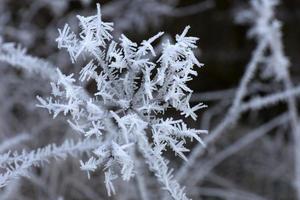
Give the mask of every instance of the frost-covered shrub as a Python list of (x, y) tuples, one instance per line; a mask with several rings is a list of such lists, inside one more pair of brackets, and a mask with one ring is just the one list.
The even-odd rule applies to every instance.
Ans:
[(58, 47), (68, 49), (72, 62), (76, 62), (81, 56), (89, 63), (80, 71), (79, 82), (94, 81), (98, 89), (90, 95), (72, 75), (65, 75), (57, 69), (58, 81), (51, 83), (53, 96), (44, 99), (38, 96), (40, 107), (46, 108), (55, 117), (61, 113), (68, 117), (70, 126), (79, 134), (87, 138), (93, 138), (98, 142), (98, 146), (94, 149), (92, 154), (87, 161), (80, 161), (82, 170), (88, 171), (88, 176), (100, 166), (104, 169), (106, 187), (109, 195), (115, 192), (112, 182), (119, 175), (126, 181), (130, 180), (136, 173), (136, 158), (141, 154), (158, 179), (170, 193), (174, 199), (186, 199), (185, 194), (176, 181), (172, 179), (172, 171), (167, 168), (168, 161), (162, 155), (167, 148), (171, 149), (182, 158), (186, 160), (184, 153), (190, 151), (184, 146), (187, 138), (194, 139), (203, 144), (199, 134), (207, 132), (203, 130), (189, 129), (182, 119), (165, 118), (162, 114), (169, 108), (174, 108), (186, 117), (190, 117), (195, 120), (197, 116), (194, 112), (206, 106), (201, 103), (192, 107), (188, 104), (193, 91), (185, 84), (197, 75), (193, 65), (202, 66), (193, 54), (198, 38), (187, 36), (189, 27), (186, 27), (182, 33), (176, 36), (176, 41), (173, 45), (170, 41), (164, 41), (161, 55), (157, 57), (152, 45), (163, 33), (161, 32), (139, 44), (132, 41), (123, 34), (120, 38), (120, 43), (115, 42), (112, 38), (113, 24), (102, 21), (100, 6), (98, 3), (96, 15), (86, 17), (78, 16), (81, 29), (79, 36), (70, 31), (70, 27), (66, 24), (63, 29), (59, 29)]

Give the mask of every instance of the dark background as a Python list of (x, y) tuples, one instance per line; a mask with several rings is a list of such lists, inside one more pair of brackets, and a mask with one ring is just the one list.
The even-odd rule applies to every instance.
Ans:
[[(201, 50), (199, 60), (206, 65), (199, 70), (199, 75), (190, 84), (195, 93), (220, 90), (237, 87), (246, 65), (255, 46), (255, 41), (246, 38), (248, 26), (235, 23), (234, 16), (239, 9), (246, 7), (248, 1), (238, 0), (215, 0), (212, 8), (194, 14), (177, 17), (165, 14), (159, 16), (159, 25), (151, 24), (151, 18), (156, 16), (150, 16), (150, 22), (145, 23), (144, 31), (134, 27), (123, 32), (130, 38), (138, 42), (153, 35), (159, 31), (164, 31), (172, 36), (182, 31), (186, 25), (191, 25), (190, 35), (200, 37), (198, 44)], [(56, 12), (47, 5), (42, 4), (35, 9), (31, 6), (39, 1), (27, 0), (3, 0), (0, 5), (0, 11), (7, 13), (7, 20), (3, 19), (0, 31), (4, 40), (19, 43), (28, 48), (28, 52), (33, 55), (50, 60), (66, 72), (78, 71), (78, 67), (73, 67), (65, 52), (59, 52), (54, 41), (58, 34), (56, 28), (61, 28), (67, 20), (74, 24), (75, 14), (92, 15), (95, 11), (95, 2), (100, 2), (103, 7), (111, 1), (93, 1), (89, 4), (85, 5), (77, 1), (69, 1), (64, 9)], [(277, 149), (272, 142), (270, 147), (267, 140), (260, 140), (253, 145), (244, 149), (238, 154), (227, 160), (217, 167), (214, 172), (230, 180), (238, 187), (263, 196), (269, 199), (294, 199), (294, 191), (292, 187), (292, 163), (289, 134), (283, 133), (284, 137), (280, 140)], [(292, 75), (292, 79), (295, 85), (299, 85), (300, 41), (300, 0), (284, 0), (277, 8), (276, 16), (283, 24), (282, 30), (285, 53), (289, 57), (291, 64), (290, 70)], [(251, 130), (256, 126), (257, 121), (249, 121), (250, 116), (245, 114), (236, 129), (232, 130), (230, 136), (223, 138), (215, 144), (211, 151), (228, 145), (237, 138), (245, 130)], [(259, 112), (259, 121), (263, 121), (283, 109), (284, 105), (280, 105)], [(181, 0), (175, 8), (180, 8), (200, 3), (196, 0)], [(108, 21), (113, 21), (117, 25), (119, 21), (114, 21), (113, 14), (107, 17), (104, 13), (103, 18)], [(208, 180), (203, 180), (202, 186), (215, 186)], [(283, 161), (287, 165), (280, 170), (276, 171)], [(275, 138), (276, 133), (271, 133), (268, 137)], [(209, 150), (206, 156), (209, 157), (211, 152)], [(205, 102), (210, 106), (213, 102)], [(192, 125), (197, 126), (197, 122), (193, 122)]]

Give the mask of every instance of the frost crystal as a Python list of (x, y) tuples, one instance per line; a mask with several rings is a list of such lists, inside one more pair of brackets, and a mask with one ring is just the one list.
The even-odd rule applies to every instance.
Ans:
[[(65, 75), (57, 69), (58, 80), (51, 83), (53, 96), (45, 99), (38, 96), (40, 107), (46, 108), (55, 117), (61, 113), (68, 117), (68, 122), (74, 130), (85, 137), (96, 139), (99, 144), (94, 150), (92, 155), (86, 162), (80, 161), (81, 169), (87, 171), (88, 175), (102, 165), (105, 172), (105, 183), (109, 195), (116, 192), (112, 182), (120, 175), (124, 181), (128, 181), (136, 174), (135, 168), (137, 156), (142, 154), (147, 164), (174, 199), (187, 199), (183, 190), (176, 181), (172, 179), (172, 171), (167, 168), (168, 161), (161, 155), (168, 147), (186, 161), (184, 153), (190, 150), (184, 146), (187, 138), (194, 139), (203, 144), (199, 135), (207, 131), (191, 129), (181, 120), (158, 117), (158, 113), (162, 114), (169, 108), (174, 108), (186, 117), (190, 116), (195, 120), (197, 116), (195, 112), (205, 106), (201, 103), (191, 108), (189, 101), (193, 91), (186, 85), (197, 73), (193, 66), (202, 66), (192, 51), (197, 48), (196, 43), (199, 38), (187, 36), (189, 26), (179, 35), (177, 35), (175, 45), (168, 41), (162, 44), (163, 49), (159, 57), (156, 57), (156, 53), (152, 44), (162, 36), (162, 32), (138, 44), (132, 41), (124, 35), (121, 35), (119, 44), (112, 39), (113, 24), (102, 21), (100, 7), (97, 3), (97, 15), (87, 17), (77, 16), (81, 29), (79, 36), (70, 31), (69, 25), (65, 25), (63, 29), (59, 30), (58, 47), (68, 49), (72, 62), (76, 62), (81, 57), (88, 61), (81, 71), (77, 80), (73, 74)], [(89, 81), (94, 81), (98, 90), (89, 96), (83, 85)]]

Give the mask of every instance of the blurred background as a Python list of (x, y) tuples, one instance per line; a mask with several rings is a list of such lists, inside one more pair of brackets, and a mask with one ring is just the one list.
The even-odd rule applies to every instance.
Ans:
[[(61, 28), (68, 22), (73, 30), (78, 29), (76, 15), (94, 15), (96, 2), (100, 2), (104, 21), (114, 21), (116, 41), (122, 32), (134, 41), (139, 42), (154, 35), (161, 30), (171, 37), (182, 31), (186, 25), (192, 26), (189, 34), (200, 38), (198, 45), (201, 51), (197, 52), (198, 59), (206, 65), (198, 70), (199, 74), (190, 84), (196, 95), (192, 97), (194, 102), (203, 102), (208, 105), (208, 109), (198, 111), (199, 117), (197, 121), (188, 121), (190, 126), (211, 131), (223, 120), (232, 100), (256, 45), (256, 41), (246, 37), (250, 24), (238, 24), (235, 17), (240, 11), (249, 7), (249, 1), (241, 0), (109, 0), (103, 1), (80, 0), (0, 0), (0, 35), (3, 42), (14, 42), (26, 48), (29, 54), (49, 61), (66, 73), (79, 72), (82, 66), (80, 62), (73, 65), (66, 52), (58, 50), (55, 39), (58, 35), (57, 28)], [(187, 193), (194, 199), (261, 199), (288, 200), (297, 199), (294, 181), (294, 142), (288, 122), (284, 123), (251, 138), (250, 134), (258, 128), (285, 112), (287, 106), (284, 101), (258, 110), (244, 112), (238, 120), (212, 143), (205, 150), (190, 169), (189, 173), (180, 182), (186, 186)], [(60, 142), (65, 138), (74, 137), (67, 123), (59, 117), (53, 120), (46, 111), (36, 108), (36, 95), (48, 95), (51, 88), (48, 82), (40, 77), (27, 74), (19, 69), (11, 68), (6, 62), (1, 62), (0, 85), (0, 135), (1, 141), (21, 134), (25, 137), (12, 148), (16, 150), (37, 148), (49, 143)], [(89, 181), (84, 173), (80, 171), (78, 160), (69, 158), (65, 161), (52, 162), (41, 169), (32, 170), (32, 179), (23, 178), (15, 181), (8, 187), (2, 190), (0, 199), (75, 199), (137, 199), (133, 187), (120, 182), (117, 186), (117, 196), (107, 198), (100, 171)], [(300, 46), (300, 0), (282, 1), (276, 8), (275, 15), (282, 23), (284, 51), (290, 62), (291, 80), (295, 86), (299, 85), (300, 77)], [(283, 88), (280, 83), (257, 76), (258, 82), (253, 96), (249, 95), (245, 99), (268, 94)], [(176, 171), (182, 164), (181, 160), (172, 154), (167, 155)], [(148, 183), (154, 191), (160, 190), (154, 179)], [(235, 150), (227, 150), (234, 144), (240, 144)], [(132, 192), (132, 196), (125, 197), (121, 194)], [(86, 86), (88, 91), (93, 89), (92, 84)], [(171, 110), (168, 115), (173, 116), (177, 114)], [(190, 143), (192, 149), (196, 144)], [(9, 148), (5, 148), (0, 150), (4, 152)], [(201, 173), (197, 179), (192, 178)], [(267, 88), (266, 92), (261, 88)], [(244, 138), (249, 134), (249, 138)]]

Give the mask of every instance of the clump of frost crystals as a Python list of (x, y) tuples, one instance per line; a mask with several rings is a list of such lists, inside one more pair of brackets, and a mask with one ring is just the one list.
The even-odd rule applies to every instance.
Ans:
[[(142, 157), (158, 180), (174, 199), (187, 199), (183, 189), (172, 177), (172, 170), (168, 170), (168, 162), (162, 155), (167, 148), (171, 149), (182, 158), (186, 160), (184, 153), (189, 151), (185, 146), (186, 138), (195, 139), (202, 144), (202, 140), (199, 135), (207, 132), (203, 130), (190, 129), (182, 120), (176, 120), (172, 118), (162, 118), (164, 112), (169, 108), (173, 108), (179, 111), (185, 117), (190, 117), (195, 120), (197, 116), (194, 112), (206, 106), (201, 103), (191, 108), (189, 100), (193, 91), (185, 84), (198, 74), (193, 68), (195, 66), (202, 66), (194, 56), (193, 49), (197, 48), (195, 44), (198, 38), (186, 36), (190, 27), (185, 28), (182, 34), (176, 36), (176, 43), (165, 42), (160, 57), (157, 57), (152, 43), (162, 36), (162, 32), (139, 44), (132, 41), (124, 35), (121, 35), (119, 44), (112, 39), (113, 23), (102, 22), (100, 6), (98, 3), (96, 15), (87, 17), (78, 16), (81, 29), (79, 37), (71, 31), (69, 26), (65, 25), (63, 29), (59, 30), (58, 47), (68, 49), (72, 62), (76, 62), (81, 56), (88, 62), (80, 72), (78, 81), (72, 75), (65, 75), (58, 70), (58, 81), (51, 83), (52, 89), (52, 97), (45, 98), (37, 97), (40, 102), (39, 106), (47, 109), (54, 117), (62, 113), (66, 116), (71, 127), (77, 132), (87, 138), (91, 137), (96, 139), (99, 143), (98, 147), (94, 149), (93, 153), (87, 161), (80, 161), (81, 169), (87, 171), (89, 178), (91, 173), (101, 166), (105, 175), (105, 184), (109, 195), (116, 192), (112, 181), (121, 176), (123, 180), (127, 181), (134, 177), (138, 170), (135, 166)], [(96, 82), (97, 90), (90, 96), (83, 85), (91, 81)]]

